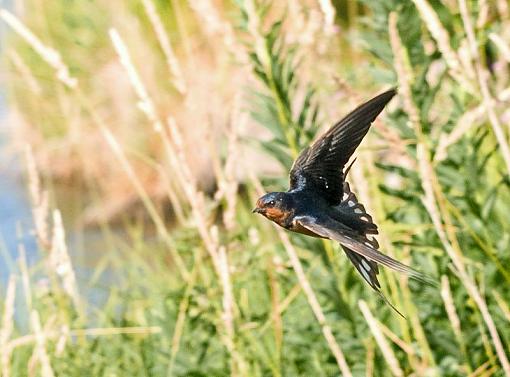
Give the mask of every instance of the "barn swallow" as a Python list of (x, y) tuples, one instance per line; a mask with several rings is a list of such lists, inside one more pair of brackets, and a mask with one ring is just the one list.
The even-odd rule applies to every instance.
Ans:
[(379, 272), (378, 264), (385, 266), (423, 281), (430, 280), (425, 275), (380, 252), (378, 242), (374, 237), (378, 232), (378, 227), (354, 194), (345, 178), (352, 164), (345, 166), (368, 131), (372, 123), (397, 92), (394, 88), (379, 95), (358, 107), (328, 130), (325, 134), (299, 154), (290, 171), (290, 189), (285, 192), (271, 192), (259, 198), (253, 211), (262, 215), (288, 230), (314, 237), (329, 239), (339, 242), (349, 259), (366, 282), (394, 309), (400, 314), (382, 294), (377, 276)]

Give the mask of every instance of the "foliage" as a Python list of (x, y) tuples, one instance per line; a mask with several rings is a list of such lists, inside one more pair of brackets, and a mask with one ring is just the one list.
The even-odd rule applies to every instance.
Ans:
[[(510, 336), (509, 286), (510, 278), (509, 179), (503, 140), (497, 135), (498, 119), (504, 119), (509, 72), (499, 41), (510, 31), (509, 12), (484, 1), (468, 10), (479, 46), (473, 54), (463, 2), (368, 0), (347, 3), (359, 11), (355, 31), (329, 35), (322, 27), (328, 19), (318, 5), (290, 2), (283, 8), (268, 2), (238, 0), (233, 8), (217, 9), (208, 1), (194, 3), (194, 8), (177, 1), (155, 3), (157, 13), (165, 16), (163, 30), (183, 45), (176, 49), (183, 77), (164, 67), (160, 35), (145, 1), (123, 4), (77, 5), (66, 9), (60, 1), (43, 6), (46, 15), (66, 14), (64, 24), (51, 24), (50, 38), (80, 82), (74, 89), (53, 78), (54, 67), (42, 63), (22, 40), (10, 42), (42, 89), (45, 100), (14, 85), (13, 99), (25, 118), (33, 121), (39, 111), (62, 120), (53, 128), (46, 122), (37, 148), (51, 155), (55, 137), (63, 148), (94, 160), (72, 168), (88, 179), (89, 195), (105, 194), (104, 182), (119, 178), (121, 191), (131, 190), (148, 213), (141, 223), (126, 215), (124, 233), (104, 224), (103, 235), (108, 242), (107, 254), (91, 278), (91, 285), (104, 286), (108, 299), (95, 306), (90, 297), (74, 296), (72, 274), (58, 237), (49, 237), (36, 225), (42, 261), (26, 274), (22, 257), (19, 269), (12, 272), (25, 286), (14, 295), (24, 302), (17, 314), (29, 327), (12, 326), (13, 294), (6, 293), (0, 344), (7, 351), (0, 361), (4, 374), (24, 375), (29, 365), (44, 375), (329, 376), (339, 374), (337, 345), (353, 375), (503, 375)], [(273, 226), (249, 213), (259, 189), (258, 179), (248, 172), (240, 183), (231, 166), (254, 166), (256, 161), (244, 161), (236, 137), (241, 120), (231, 94), (239, 85), (238, 77), (242, 77), (244, 107), (269, 137), (254, 137), (255, 131), (241, 136), (288, 170), (299, 151), (312, 141), (331, 106), (344, 114), (360, 101), (398, 83), (399, 94), (364, 143), (349, 178), (380, 226), (380, 249), (440, 280), (441, 288), (427, 287), (390, 272), (381, 273), (384, 292), (406, 318), (400, 318), (368, 288), (334, 243), (297, 235), (291, 237), (318, 303), (314, 304), (293, 264), (288, 262), (289, 249)], [(106, 35), (108, 22), (100, 9), (117, 5), (127, 21), (139, 20), (141, 35), (126, 30), (135, 73), (138, 68), (145, 91), (135, 88), (137, 97), (105, 98), (94, 82), (94, 59), (73, 50), (66, 33), (99, 51), (107, 66), (114, 54)], [(219, 130), (219, 147), (210, 156), (217, 191), (208, 196), (193, 174), (190, 158), (211, 147), (198, 136), (188, 154), (181, 134), (199, 124), (229, 123), (223, 112), (231, 113), (230, 125)], [(29, 177), (37, 224), (47, 224), (56, 236), (63, 230), (55, 215), (51, 222), (35, 172)], [(358, 61), (333, 60), (316, 46), (330, 46), (347, 42), (367, 50)], [(353, 72), (339, 90), (329, 88), (315, 65)], [(170, 231), (158, 203), (171, 202), (176, 219)], [(274, 179), (257, 170), (266, 187), (284, 188), (288, 178)], [(76, 135), (84, 135), (94, 127), (94, 151), (76, 142)], [(201, 81), (217, 69), (231, 73), (230, 80)], [(121, 109), (133, 115), (128, 128), (115, 124)], [(38, 20), (26, 19), (26, 23), (38, 35), (43, 35)], [(313, 40), (309, 45), (297, 43), (297, 36), (310, 32)], [(84, 20), (90, 18), (96, 32), (82, 33)], [(191, 46), (208, 41), (205, 55), (198, 54)], [(102, 140), (100, 164), (95, 158), (98, 137)], [(203, 40), (188, 35), (204, 26)], [(163, 188), (164, 194), (148, 188), (154, 180)], [(221, 19), (230, 13), (237, 14), (231, 24)], [(493, 102), (496, 119), (484, 105)], [(324, 313), (325, 320), (318, 319), (315, 305)], [(187, 90), (173, 83), (182, 78)], [(146, 62), (156, 61), (154, 71), (150, 70)], [(334, 343), (324, 337), (330, 328)], [(79, 279), (78, 290), (83, 294), (85, 285)], [(358, 95), (369, 80), (371, 88)], [(119, 100), (119, 109), (106, 111)], [(101, 279), (112, 275), (113, 284)], [(204, 90), (206, 101), (198, 102)]]

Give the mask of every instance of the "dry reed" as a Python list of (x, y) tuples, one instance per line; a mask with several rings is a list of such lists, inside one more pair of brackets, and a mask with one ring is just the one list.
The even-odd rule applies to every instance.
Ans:
[(16, 280), (14, 274), (9, 277), (4, 304), (4, 308), (0, 330), (0, 349), (2, 350), (0, 357), (1, 375), (4, 377), (11, 377), (11, 359), (12, 349), (8, 345), (9, 341), (14, 329), (14, 322), (16, 287)]
[(40, 372), (43, 377), (51, 377), (55, 376), (50, 360), (46, 346), (46, 335), (41, 326), (40, 318), (38, 312), (34, 310), (31, 314), (30, 320), (32, 329), (34, 333), (35, 337), (35, 343), (36, 343), (32, 359), (38, 362), (40, 366)]
[(0, 17), (36, 51), (41, 57), (45, 61), (56, 71), (57, 79), (70, 88), (75, 88), (77, 84), (77, 79), (71, 76), (68, 68), (64, 63), (59, 53), (54, 49), (47, 46), (34, 34), (16, 17), (11, 13), (5, 9), (0, 9)]
[[(445, 250), (451, 259), (461, 281), (469, 294), (478, 306), (490, 334), (499, 359), (506, 375), (510, 377), (510, 365), (507, 358), (497, 329), (486, 304), (475, 283), (469, 276), (466, 270), (461, 251), (455, 234), (453, 233), (449, 215), (444, 204), (444, 199), (433, 168), (431, 164), (426, 144), (422, 137), (421, 124), (415, 121), (416, 117), (409, 116), (417, 137), (417, 157), (423, 190), (425, 194), (422, 201), (430, 216), (437, 234)], [(405, 67), (406, 58), (404, 49), (401, 43), (397, 28), (397, 14), (391, 12), (389, 22), (390, 38), (393, 50), (397, 75), (403, 96), (408, 96), (404, 100), (404, 108), (408, 114), (419, 114), (410, 93), (410, 78)]]
[[(488, 83), (489, 75), (486, 69), (483, 68), (481, 63), (476, 39), (471, 19), (469, 15), (469, 11), (465, 0), (459, 0), (459, 7), (470, 49), (471, 58), (474, 62), (479, 87), (481, 91), (484, 106), (494, 133), (498, 142), (500, 149), (508, 171), (510, 174), (510, 149), (507, 138), (497, 115), (494, 109), (494, 100), (489, 90)], [(510, 373), (510, 364), (507, 363), (505, 369), (508, 375)]]
[(377, 321), (373, 316), (368, 307), (365, 301), (361, 300), (358, 303), (360, 309), (385, 359), (391, 371), (392, 375), (397, 376), (405, 376), (393, 351), (387, 342), (382, 331), (381, 330)]
[(142, 0), (142, 3), (156, 34), (158, 41), (163, 52), (171, 75), (172, 75), (172, 81), (177, 89), (181, 94), (185, 94), (187, 90), (185, 80), (179, 63), (164, 27), (160, 17), (152, 0)]

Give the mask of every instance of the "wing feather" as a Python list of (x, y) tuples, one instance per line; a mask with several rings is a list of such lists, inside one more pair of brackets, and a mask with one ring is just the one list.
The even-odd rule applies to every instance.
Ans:
[(357, 108), (332, 127), (312, 145), (301, 152), (290, 171), (290, 190), (297, 190), (305, 188), (311, 188), (326, 199), (331, 205), (340, 203), (342, 196), (342, 184), (344, 177), (343, 170), (345, 165), (368, 131), (372, 123), (396, 93), (396, 89), (391, 89), (370, 100)]
[(434, 285), (436, 285), (435, 281), (418, 271), (384, 254), (370, 246), (356, 239), (357, 235), (351, 230), (347, 228), (338, 230), (341, 224), (331, 219), (327, 218), (316, 219), (310, 216), (296, 216), (295, 220), (302, 226), (321, 236), (338, 242), (344, 247), (372, 261), (380, 264), (399, 272), (404, 273), (415, 279)]

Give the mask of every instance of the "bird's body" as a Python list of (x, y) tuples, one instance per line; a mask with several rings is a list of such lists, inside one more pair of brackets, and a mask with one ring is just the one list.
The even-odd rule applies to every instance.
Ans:
[(302, 151), (294, 163), (290, 173), (290, 189), (286, 192), (277, 192), (269, 193), (259, 198), (254, 212), (258, 212), (270, 220), (290, 231), (301, 233), (310, 236), (335, 240), (341, 244), (345, 252), (358, 271), (373, 289), (382, 295), (377, 277), (379, 263), (419, 279), (426, 280), (422, 274), (378, 251), (379, 246), (374, 237), (378, 233), (377, 226), (373, 223), (372, 218), (358, 201), (345, 178), (352, 164), (345, 168), (349, 159), (368, 131), (371, 124), (395, 94), (396, 90), (389, 90), (360, 106), (332, 127), (312, 145)]
[(325, 200), (321, 196), (317, 196), (314, 192), (307, 190), (294, 190), (285, 192), (279, 192), (276, 200), (282, 201), (281, 207), (268, 208), (265, 216), (277, 224), (288, 230), (320, 238), (327, 238), (317, 234), (307, 228), (304, 227), (295, 219), (304, 216), (310, 216), (316, 218), (329, 218), (339, 222), (339, 225), (345, 225), (345, 229), (350, 231), (363, 230), (367, 228), (377, 228), (374, 224), (365, 222), (359, 219), (355, 214), (348, 206), (348, 201), (336, 206), (332, 206)]

